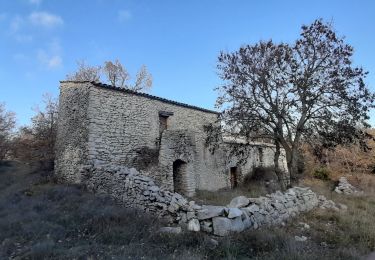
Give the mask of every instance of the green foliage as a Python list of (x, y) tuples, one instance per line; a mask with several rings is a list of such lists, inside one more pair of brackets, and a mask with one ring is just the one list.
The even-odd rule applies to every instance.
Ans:
[(326, 181), (330, 180), (330, 171), (325, 167), (321, 167), (316, 169), (315, 169), (313, 173), (313, 176), (314, 178)]

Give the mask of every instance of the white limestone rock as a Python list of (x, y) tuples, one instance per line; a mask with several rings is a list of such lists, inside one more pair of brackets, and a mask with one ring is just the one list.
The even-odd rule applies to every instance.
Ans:
[(189, 231), (193, 231), (197, 232), (200, 231), (200, 224), (198, 220), (199, 219), (193, 219), (189, 220), (187, 228)]
[(250, 201), (247, 197), (243, 196), (239, 196), (234, 198), (233, 198), (229, 204), (226, 206), (229, 208), (239, 208), (246, 207), (250, 202)]
[(231, 219), (234, 218), (241, 216), (243, 214), (241, 210), (237, 208), (229, 208), (228, 211), (228, 215), (227, 217)]
[(214, 217), (221, 216), (224, 212), (225, 207), (218, 206), (204, 205), (201, 209), (197, 211), (197, 218), (200, 220), (209, 219)]

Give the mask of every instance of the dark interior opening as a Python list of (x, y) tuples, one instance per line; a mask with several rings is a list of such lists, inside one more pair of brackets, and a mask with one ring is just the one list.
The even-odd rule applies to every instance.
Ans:
[(230, 176), (231, 188), (233, 189), (237, 187), (238, 187), (238, 168), (236, 167), (231, 167), (230, 170)]
[(185, 179), (186, 173), (186, 166), (187, 164), (183, 161), (179, 159), (173, 163), (173, 178), (174, 192), (176, 192), (184, 194), (184, 192), (186, 189), (186, 183)]

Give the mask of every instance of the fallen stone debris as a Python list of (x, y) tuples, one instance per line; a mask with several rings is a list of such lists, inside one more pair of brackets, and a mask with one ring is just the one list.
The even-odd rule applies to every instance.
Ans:
[(339, 180), (339, 182), (336, 188), (335, 187), (335, 192), (340, 194), (351, 195), (355, 194), (358, 195), (362, 194), (362, 191), (361, 191), (349, 183), (346, 177), (341, 177)]

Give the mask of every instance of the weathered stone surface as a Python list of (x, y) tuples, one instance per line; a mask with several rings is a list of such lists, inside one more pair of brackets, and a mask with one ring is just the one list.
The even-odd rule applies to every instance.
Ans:
[(236, 232), (242, 232), (245, 228), (243, 221), (242, 223), (242, 218), (239, 216), (237, 217), (232, 220), (230, 221), (232, 221), (231, 226), (231, 231)]
[(201, 220), (207, 219), (215, 217), (220, 216), (224, 213), (224, 210), (225, 208), (221, 206), (211, 206), (205, 205), (201, 207), (203, 208), (202, 209), (197, 211), (197, 217), (200, 221)]
[(260, 209), (258, 205), (254, 204), (251, 205), (246, 208), (248, 211), (249, 212), (253, 213), (255, 212), (259, 212)]
[(164, 233), (177, 234), (181, 233), (182, 231), (181, 227), (161, 227), (159, 230), (160, 233)]
[(248, 198), (244, 196), (240, 196), (233, 198), (229, 204), (226, 206), (229, 208), (241, 208), (247, 206), (250, 202)]
[(215, 217), (212, 219), (213, 223), (213, 234), (220, 236), (224, 236), (228, 235), (231, 231), (232, 227), (232, 222), (230, 219), (223, 217)]
[(208, 233), (212, 233), (213, 228), (211, 227), (213, 226), (211, 221), (202, 221), (200, 222), (201, 226), (201, 230)]
[(197, 232), (200, 231), (200, 224), (198, 220), (199, 219), (192, 219), (188, 222), (188, 226), (187, 227), (189, 231), (193, 231)]
[(242, 215), (242, 211), (240, 209), (236, 208), (229, 208), (228, 211), (228, 215), (227, 217), (231, 219), (231, 218), (235, 218), (240, 216)]
[(361, 194), (362, 192), (358, 189), (349, 183), (346, 177), (341, 177), (339, 180), (339, 182), (336, 188), (335, 187), (335, 192), (341, 194), (349, 195), (354, 194)]
[[(119, 89), (93, 82), (63, 81), (60, 86), (59, 115), (56, 146), (56, 173), (59, 178), (67, 182), (79, 183), (85, 178), (83, 166), (92, 164), (98, 166), (107, 164), (120, 165), (125, 165), (131, 169), (126, 173), (132, 175), (135, 168), (142, 171), (143, 175), (148, 175), (156, 181), (148, 186), (155, 187), (155, 182), (171, 191), (177, 191), (188, 196), (193, 195), (196, 189), (215, 190), (229, 186), (228, 166), (226, 162), (227, 156), (225, 149), (219, 149), (212, 155), (205, 144), (206, 136), (204, 126), (217, 121), (217, 113), (210, 111), (147, 95)], [(253, 166), (264, 165), (273, 165), (274, 145), (262, 144), (262, 155), (259, 148), (260, 143), (255, 146), (249, 145), (249, 149), (252, 154), (246, 165), (241, 166), (242, 172), (250, 172)], [(179, 160), (186, 165), (175, 184), (173, 178), (173, 163)], [(283, 150), (280, 159), (280, 166), (286, 170), (285, 154)], [(161, 119), (166, 115), (168, 123), (166, 129), (162, 128), (163, 124)], [(117, 168), (107, 168), (112, 174)], [(135, 182), (148, 181), (143, 177)], [(220, 147), (225, 147), (226, 143), (222, 143)], [(264, 158), (262, 162), (258, 161), (260, 157)], [(182, 187), (177, 187), (180, 182)]]
[(228, 235), (231, 232), (239, 232), (243, 231), (245, 227), (240, 216), (233, 219), (229, 219), (224, 217), (216, 217), (214, 218), (213, 219), (213, 232), (215, 235), (222, 236)]

